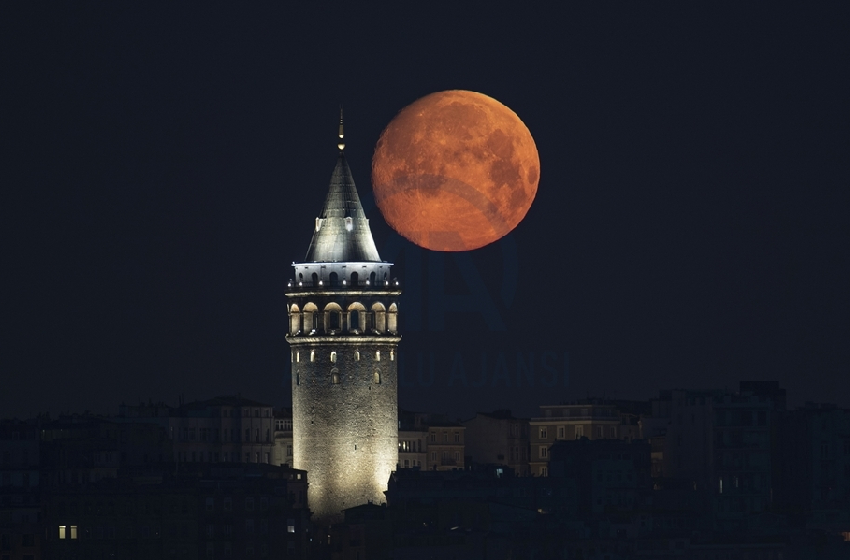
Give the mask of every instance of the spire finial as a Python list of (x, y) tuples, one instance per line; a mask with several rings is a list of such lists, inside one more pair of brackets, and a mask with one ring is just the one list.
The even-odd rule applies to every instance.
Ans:
[(340, 119), (338, 137), (339, 135), (338, 147), (341, 153), (344, 149), (345, 145), (343, 138), (344, 138), (343, 129), (343, 109), (340, 105)]

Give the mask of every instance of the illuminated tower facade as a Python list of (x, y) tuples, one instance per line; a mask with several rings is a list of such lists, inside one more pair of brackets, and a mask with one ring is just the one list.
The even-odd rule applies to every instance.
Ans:
[(308, 470), (309, 480), (308, 499), (317, 521), (328, 523), (341, 519), (341, 510), (371, 501), (382, 503), (388, 480), (397, 463), (397, 414), (398, 299), (400, 292), (397, 281), (391, 276), (391, 264), (380, 259), (349, 168), (343, 153), (342, 126), (340, 122), (339, 155), (321, 216), (315, 220), (313, 238), (303, 262), (293, 263), (295, 276), (287, 286), (289, 325), (287, 339), (291, 348), (293, 415), (293, 455), (295, 468)]

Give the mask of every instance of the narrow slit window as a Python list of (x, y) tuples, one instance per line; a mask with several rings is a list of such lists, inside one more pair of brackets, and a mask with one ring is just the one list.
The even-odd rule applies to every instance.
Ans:
[(376, 384), (380, 384), (381, 382), (381, 377), (380, 372), (376, 371), (375, 371), (373, 375), (373, 382)]
[(334, 351), (333, 350), (330, 354), (330, 359), (332, 363), (336, 363), (337, 359), (337, 353)]

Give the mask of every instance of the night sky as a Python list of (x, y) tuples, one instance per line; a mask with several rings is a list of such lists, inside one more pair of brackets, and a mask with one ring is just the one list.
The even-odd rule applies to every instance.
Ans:
[[(403, 287), (400, 406), (469, 417), (476, 411), (510, 407), (517, 414), (534, 415), (537, 406), (582, 397), (647, 398), (666, 388), (736, 388), (740, 379), (774, 379), (787, 388), (792, 406), (811, 400), (850, 405), (850, 195), (848, 3), (701, 7), (682, 2), (566, 3), (556, 10), (501, 10), (492, 2), (469, 7), (362, 3), (313, 10), (278, 2), (263, 8), (210, 3), (124, 6), (123, 1), (86, 9), (75, 3), (33, 3), (3, 15), (2, 98), (2, 315), (0, 416), (28, 417), (42, 410), (116, 412), (120, 402), (189, 400), (234, 393), (284, 406), (290, 402), (285, 288), (293, 262), (304, 258), (337, 156), (335, 136), (340, 103), (345, 106), (347, 155), (382, 258), (391, 261)], [(515, 110), (536, 139), (542, 166), (538, 193), (530, 212), (510, 237), (470, 254), (434, 254), (415, 248), (390, 230), (371, 201), (370, 158), (381, 131), (399, 110), (425, 94), (448, 89), (481, 91)], [(517, 358), (535, 367), (533, 376), (518, 371)]]

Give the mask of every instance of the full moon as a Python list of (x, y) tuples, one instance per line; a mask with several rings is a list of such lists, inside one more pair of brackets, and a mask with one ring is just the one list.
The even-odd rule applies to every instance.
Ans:
[(376, 146), (372, 164), (373, 187), (377, 205), (389, 225), (407, 239), (424, 248), (437, 251), (468, 251), (488, 245), (512, 231), (525, 216), (536, 195), (540, 172), (539, 159), (535, 143), (527, 127), (512, 110), (482, 93), (455, 90), (429, 94), (401, 110), (383, 131)]

